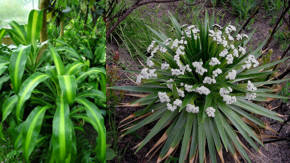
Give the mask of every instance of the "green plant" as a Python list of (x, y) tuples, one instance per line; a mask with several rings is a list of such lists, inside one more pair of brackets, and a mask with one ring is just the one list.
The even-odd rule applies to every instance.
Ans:
[(254, 0), (232, 0), (231, 3), (232, 6), (235, 12), (237, 12), (237, 13), (241, 19), (245, 19), (249, 17), (251, 11), (255, 8), (256, 4), (256, 1)]
[(252, 149), (259, 150), (256, 143), (263, 144), (254, 128), (260, 127), (266, 128), (265, 124), (254, 115), (264, 116), (275, 120), (282, 121), (277, 113), (270, 111), (254, 102), (268, 101), (268, 97), (275, 98), (288, 99), (287, 97), (276, 95), (273, 90), (265, 86), (290, 80), (290, 79), (262, 81), (263, 77), (273, 73), (269, 68), (288, 59), (288, 58), (266, 64), (261, 64), (256, 60), (262, 53), (263, 42), (256, 50), (245, 51), (251, 36), (244, 34), (236, 34), (236, 27), (229, 25), (222, 27), (216, 24), (209, 23), (207, 16), (204, 23), (196, 23), (199, 25), (180, 25), (174, 17), (170, 16), (175, 32), (175, 37), (169, 38), (163, 33), (153, 30), (157, 38), (149, 45), (148, 50), (151, 54), (136, 80), (137, 86), (126, 86), (112, 87), (112, 89), (131, 91), (141, 93), (141, 98), (134, 102), (134, 105), (144, 107), (123, 120), (121, 124), (125, 128), (123, 136), (135, 132), (144, 126), (155, 122), (154, 126), (143, 140), (135, 146), (136, 153), (143, 147), (155, 136), (160, 135), (159, 139), (146, 155), (146, 158), (160, 150), (157, 162), (169, 159), (171, 155), (180, 149), (179, 162), (205, 162), (205, 156), (209, 153), (211, 162), (217, 162), (216, 153), (223, 163), (224, 159), (222, 153), (224, 148), (231, 153), (236, 161), (239, 162), (238, 155), (242, 156), (246, 161), (251, 162), (247, 153), (248, 149), (240, 139), (240, 135)]
[[(105, 112), (100, 109), (106, 107), (105, 87), (106, 80), (104, 67), (90, 67), (87, 57), (82, 57), (72, 49), (74, 51), (58, 51), (54, 42), (50, 42), (49, 48), (41, 51), (43, 45), (47, 45), (47, 42), (39, 43), (39, 36), (42, 20), (41, 16), (42, 12), (34, 10), (30, 12), (28, 24), (23, 26), (16, 23), (12, 23), (12, 28), (7, 30), (16, 45), (16, 49), (10, 50), (12, 53), (2, 51), (4, 55), (0, 55), (0, 80), (4, 78), (9, 79), (2, 82), (3, 86), (0, 94), (2, 105), (0, 106), (2, 115), (1, 121), (1, 125), (8, 126), (9, 135), (11, 135), (16, 150), (22, 153), (27, 162), (33, 161), (68, 162), (79, 162), (83, 160), (105, 162), (106, 156), (106, 132), (103, 116)], [(97, 132), (96, 145), (90, 147), (76, 136), (85, 132), (85, 124), (90, 124)], [(81, 154), (77, 155), (77, 151), (86, 149), (86, 155)], [(40, 53), (43, 54), (40, 60), (37, 59)], [(75, 55), (77, 59), (70, 59)], [(63, 53), (60, 57), (59, 52)]]

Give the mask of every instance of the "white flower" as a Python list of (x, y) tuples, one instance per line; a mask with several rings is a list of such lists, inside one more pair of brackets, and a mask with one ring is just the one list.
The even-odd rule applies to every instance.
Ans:
[(167, 48), (163, 47), (160, 47), (160, 52), (165, 53), (167, 52)]
[(235, 49), (235, 47), (232, 43), (230, 46), (231, 49)]
[(230, 71), (226, 77), (226, 79), (233, 80), (236, 78), (237, 72), (236, 70), (231, 70), (233, 71)]
[(232, 88), (230, 87), (226, 88), (220, 88), (219, 94), (222, 96), (227, 95), (231, 92), (232, 92)]
[(228, 50), (226, 49), (224, 49), (219, 55), (219, 56), (224, 57), (228, 54)]
[(242, 66), (243, 69), (250, 69), (253, 63), (253, 67), (257, 67), (259, 64), (260, 63), (256, 60), (255, 56), (251, 55), (250, 54), (245, 62), (245, 65)]
[(152, 61), (150, 57), (149, 57), (146, 62), (147, 66), (150, 67), (154, 66), (154, 62)]
[(249, 91), (256, 91), (257, 89), (254, 85), (250, 80), (248, 80), (247, 89)]
[(238, 57), (239, 57), (238, 52), (237, 48), (236, 50), (235, 48), (233, 51), (233, 56)]
[(200, 86), (202, 87), (198, 87), (194, 90), (197, 92), (202, 95), (202, 94), (206, 95), (210, 94), (210, 90), (206, 87), (204, 86)]
[(212, 58), (211, 59), (209, 65), (213, 66), (221, 64), (219, 60), (215, 57), (214, 57)]
[(236, 37), (237, 40), (242, 40), (242, 35), (241, 34), (237, 34)]
[(170, 102), (170, 99), (166, 92), (158, 92), (158, 96), (161, 103), (168, 102), (166, 103)]
[(248, 100), (252, 100), (256, 98), (256, 93), (246, 93), (246, 99)]
[(181, 107), (180, 106), (182, 105), (182, 101), (180, 99), (176, 99), (173, 103), (173, 105)]
[(248, 39), (248, 35), (244, 34), (240, 34), (243, 36), (241, 37), (244, 37)]
[(215, 26), (221, 29), (223, 28), (218, 24), (215, 24), (211, 26)]
[(178, 94), (180, 97), (184, 97), (185, 95), (184, 91), (180, 89), (177, 89)]
[(217, 68), (217, 69), (213, 71), (213, 76), (216, 77), (223, 72), (222, 71), (220, 68)]
[(239, 46), (239, 50), (242, 54), (242, 55), (246, 54), (246, 49), (243, 47)]
[(191, 104), (187, 104), (186, 109), (187, 112), (198, 113), (199, 111), (199, 107)]
[(179, 69), (171, 69), (171, 72), (173, 76), (184, 75), (184, 71), (183, 71)]
[(208, 107), (206, 110), (206, 112), (209, 118), (210, 117), (215, 117), (215, 113), (214, 115), (215, 111), (216, 110), (212, 107)]
[(166, 63), (162, 63), (161, 66), (161, 70), (167, 70), (169, 68), (169, 64), (165, 62)]
[(169, 103), (167, 103), (167, 109), (173, 112), (175, 109), (176, 111), (177, 106), (173, 105)]
[(225, 95), (223, 96), (221, 97), (223, 97), (223, 101), (227, 102), (225, 103), (227, 104), (231, 104), (236, 102), (237, 101), (235, 96)]
[(173, 85), (172, 83), (175, 81), (173, 79), (169, 79), (167, 82), (167, 87), (170, 89), (172, 89)]
[(148, 46), (147, 51), (148, 53), (153, 49), (156, 42), (157, 41), (152, 41), (150, 45)]
[(176, 54), (179, 55), (184, 55), (185, 53), (182, 48), (179, 48), (182, 47), (185, 48), (182, 46), (181, 45), (178, 49), (177, 47)]
[(226, 56), (227, 64), (232, 64), (233, 63), (233, 59), (234, 59), (232, 55), (233, 54), (229, 54)]
[(194, 62), (192, 63), (193, 67), (197, 68), (196, 69), (196, 73), (201, 74), (199, 75), (203, 75), (206, 71), (207, 73), (207, 69), (206, 69), (202, 67), (203, 63), (204, 62)]
[(175, 39), (172, 44), (171, 48), (173, 49), (178, 47), (179, 41), (178, 39)]
[(228, 35), (228, 39), (231, 41), (235, 40), (234, 39), (229, 33)]
[(212, 84), (216, 83), (216, 80), (213, 78), (208, 77), (206, 76), (203, 81), (204, 84)]
[(194, 90), (192, 85), (185, 84), (184, 87), (187, 92), (193, 92)]

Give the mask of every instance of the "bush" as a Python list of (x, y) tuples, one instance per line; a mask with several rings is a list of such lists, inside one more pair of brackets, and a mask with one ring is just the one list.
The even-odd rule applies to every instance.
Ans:
[[(15, 22), (11, 22), (11, 29), (2, 29), (3, 33), (8, 33), (14, 44), (14, 46), (1, 45), (0, 68), (0, 95), (1, 103), (0, 108), (2, 116), (1, 123), (12, 138), (15, 150), (17, 150), (27, 162), (33, 161), (70, 162), (84, 162), (83, 160), (90, 162), (94, 161), (105, 162), (106, 156), (106, 130), (104, 124), (104, 111), (100, 109), (106, 107), (105, 86), (105, 71), (104, 67), (91, 67), (89, 59), (95, 60), (97, 65), (99, 61), (94, 58), (88, 58), (77, 53), (73, 48), (63, 45), (60, 46), (68, 51), (62, 51), (56, 42), (50, 40), (40, 43), (39, 38), (42, 20), (42, 11), (32, 10), (29, 16), (29, 20), (27, 25), (20, 25)], [(88, 141), (80, 140), (79, 137), (84, 138), (85, 128), (85, 124), (90, 124), (91, 127), (97, 131), (96, 145), (93, 147), (87, 145)], [(76, 153), (81, 150), (83, 152)], [(86, 153), (83, 153), (85, 148)]]
[(145, 107), (122, 121), (126, 127), (124, 136), (134, 132), (146, 125), (155, 122), (154, 126), (143, 140), (135, 147), (137, 152), (155, 136), (160, 135), (160, 138), (147, 154), (146, 157), (160, 149), (159, 156), (157, 162), (167, 159), (180, 148), (179, 162), (198, 160), (203, 163), (208, 150), (211, 162), (217, 162), (216, 152), (223, 162), (223, 148), (233, 155), (235, 160), (238, 161), (238, 153), (250, 163), (247, 153), (247, 147), (241, 142), (240, 135), (253, 149), (258, 150), (257, 143), (263, 144), (254, 128), (259, 127), (266, 128), (265, 124), (254, 115), (258, 115), (281, 121), (280, 115), (254, 103), (260, 101), (267, 101), (268, 97), (286, 99), (288, 98), (274, 94), (274, 90), (265, 86), (289, 80), (290, 79), (263, 81), (264, 77), (272, 73), (269, 68), (289, 58), (262, 65), (257, 59), (262, 54), (261, 50), (264, 44), (260, 45), (256, 50), (245, 50), (251, 37), (245, 34), (237, 34), (235, 26), (229, 25), (222, 27), (217, 24), (210, 25), (206, 16), (205, 22), (194, 25), (180, 25), (175, 18), (171, 17), (172, 23), (175, 30), (175, 38), (169, 38), (165, 35), (154, 30), (158, 39), (153, 41), (147, 50), (151, 54), (136, 80), (137, 86), (127, 86), (113, 87), (112, 89), (146, 93), (143, 97), (134, 102), (135, 106), (141, 106)]

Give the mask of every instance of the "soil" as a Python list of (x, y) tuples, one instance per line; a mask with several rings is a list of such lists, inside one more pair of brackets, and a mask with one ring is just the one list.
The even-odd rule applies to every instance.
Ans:
[[(276, 122), (266, 118), (262, 118), (263, 121), (276, 131), (276, 134), (269, 131), (262, 131), (264, 135), (268, 135), (277, 136), (272, 139), (276, 139), (279, 137), (287, 138), (289, 141), (283, 140), (271, 143), (266, 143), (261, 147), (259, 152), (252, 150), (249, 156), (252, 162), (259, 163), (290, 163), (290, 122), (285, 124)], [(114, 83), (114, 85), (119, 86), (136, 85), (130, 78), (134, 78), (134, 74), (123, 70), (122, 66), (126, 66), (126, 70), (140, 70), (141, 63), (132, 58), (124, 48), (118, 46), (112, 42), (108, 42), (107, 45), (107, 61), (108, 67), (117, 66), (117, 72), (120, 76), (119, 80)], [(124, 151), (122, 157), (110, 162), (133, 163), (145, 163), (156, 162), (156, 157), (149, 161), (144, 157), (156, 141), (154, 139), (138, 152), (136, 154), (132, 148), (144, 138), (152, 126), (148, 125), (146, 127), (139, 130), (138, 133), (128, 135), (123, 138), (118, 140), (118, 148)], [(248, 33), (253, 29), (257, 29), (250, 43), (255, 48), (260, 42), (265, 40), (274, 26), (270, 24), (271, 16), (265, 17), (265, 11), (261, 10), (256, 16), (250, 30), (244, 32)], [(153, 17), (160, 18), (169, 11), (174, 12), (185, 13), (188, 11), (179, 10), (177, 9), (178, 3), (173, 3), (169, 4), (152, 4), (147, 7), (155, 9), (159, 7), (159, 13)], [(265, 103), (264, 106), (268, 108), (276, 108), (275, 111), (285, 116), (282, 118), (285, 120), (290, 117), (290, 104), (283, 103), (279, 100), (276, 100), (270, 103)], [(231, 10), (225, 7), (220, 7), (212, 8), (207, 6), (206, 7), (210, 15), (213, 11), (220, 14), (219, 16), (223, 14), (224, 18), (220, 24), (223, 25), (229, 22), (234, 22), (237, 17), (231, 12)], [(115, 107), (116, 115), (116, 120), (118, 124), (123, 119), (132, 113), (139, 109), (135, 107)], [(269, 47), (273, 49), (273, 53), (271, 57), (272, 60), (277, 60), (283, 52), (279, 47), (278, 41), (273, 40)], [(120, 99), (122, 103), (132, 102), (134, 98), (125, 95), (124, 98)], [(234, 162), (231, 156), (224, 151), (225, 162)], [(289, 62), (280, 65), (280, 71), (286, 68)], [(191, 23), (186, 19), (178, 18), (178, 20), (183, 20), (183, 23)], [(150, 16), (150, 11), (143, 15)], [(114, 60), (117, 54), (118, 61)], [(289, 57), (289, 51), (287, 55)]]

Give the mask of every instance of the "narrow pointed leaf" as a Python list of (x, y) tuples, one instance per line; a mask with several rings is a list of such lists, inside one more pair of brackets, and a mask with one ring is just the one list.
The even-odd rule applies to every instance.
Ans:
[(23, 82), (20, 88), (18, 96), (19, 96), (19, 98), (16, 109), (16, 116), (19, 121), (21, 121), (22, 111), (23, 111), (22, 108), (26, 100), (28, 100), (30, 97), (32, 92), (37, 85), (44, 81), (48, 79), (49, 77), (48, 75), (41, 73), (37, 72), (33, 74)]
[(88, 116), (94, 124), (92, 124), (96, 129), (98, 133), (97, 149), (97, 153), (99, 157), (99, 160), (103, 162), (105, 160), (106, 156), (106, 130), (104, 124), (104, 119), (101, 112), (97, 107), (96, 105), (84, 98), (77, 98), (77, 102), (85, 106), (86, 111)]
[(31, 10), (29, 14), (28, 23), (27, 36), (29, 41), (33, 44), (38, 40), (40, 36), (40, 32), (42, 27), (43, 11), (35, 10)]
[(30, 52), (31, 48), (30, 46), (26, 47), (25, 46), (21, 46), (17, 51), (13, 52), (11, 58), (10, 57), (9, 74), (10, 76), (13, 89), (16, 93), (18, 93), (20, 85), (22, 81), (23, 74), (25, 69), (25, 65), (27, 60), (27, 58)]
[(52, 46), (49, 46), (51, 56), (53, 60), (54, 64), (56, 68), (56, 70), (58, 75), (63, 75), (65, 70), (64, 67), (64, 65), (61, 59), (61, 58), (56, 51)]
[(16, 95), (12, 96), (6, 99), (4, 102), (2, 106), (2, 122), (5, 121), (5, 120), (9, 115), (10, 114), (17, 103), (18, 99), (18, 97), (19, 96)]
[(72, 145), (73, 127), (71, 123), (72, 123), (69, 117), (70, 112), (68, 103), (65, 101), (64, 97), (60, 96), (57, 100), (57, 106), (55, 114), (53, 120), (53, 127), (52, 142), (53, 154), (55, 158), (58, 162), (65, 162), (65, 160), (69, 157), (72, 150)]
[(74, 101), (76, 94), (77, 85), (75, 77), (71, 75), (60, 75), (62, 76), (58, 76), (60, 87), (62, 91), (63, 95), (69, 104), (72, 104)]
[(32, 152), (37, 144), (37, 139), (38, 141), (40, 131), (45, 113), (48, 108), (50, 107), (46, 106), (43, 106), (45, 107), (37, 107), (31, 112), (26, 120), (25, 120), (23, 128), (23, 150), (25, 159), (29, 162), (29, 158)]

